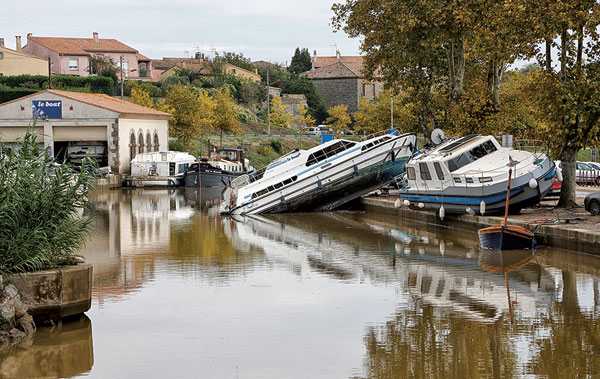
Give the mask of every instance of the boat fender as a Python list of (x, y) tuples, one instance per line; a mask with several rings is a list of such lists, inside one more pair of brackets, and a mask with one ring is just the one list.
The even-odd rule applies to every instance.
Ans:
[(404, 202), (403, 202), (405, 206), (410, 206), (410, 201), (408, 200), (404, 200)]
[(561, 182), (563, 181), (563, 177), (562, 172), (557, 166), (555, 169), (556, 174), (556, 178)]
[(400, 208), (401, 204), (401, 200), (399, 197), (394, 203), (394, 207), (396, 208)]
[(476, 214), (475, 213), (473, 209), (469, 207), (467, 207), (466, 210), (467, 213), (472, 216)]
[(439, 208), (439, 216), (442, 221), (445, 217), (445, 209), (443, 205)]
[(445, 256), (446, 245), (445, 247), (445, 242), (444, 240), (440, 240), (439, 245), (440, 254), (443, 256), (444, 254)]
[(538, 183), (536, 179), (535, 178), (531, 178), (529, 182), (529, 187), (533, 189), (537, 188), (538, 187)]
[(235, 194), (231, 194), (229, 208), (231, 209), (235, 208), (236, 202), (236, 196)]
[(484, 200), (483, 199), (480, 203), (480, 213), (481, 215), (485, 215), (486, 209), (486, 204)]
[(418, 207), (422, 209), (423, 209), (425, 205), (423, 204), (425, 203), (420, 202), (419, 204), (418, 202)]

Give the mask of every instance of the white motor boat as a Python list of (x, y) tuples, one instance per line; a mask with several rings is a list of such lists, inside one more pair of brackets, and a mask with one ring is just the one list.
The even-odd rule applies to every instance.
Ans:
[(341, 139), (334, 139), (309, 150), (295, 150), (281, 157), (270, 164), (264, 169), (250, 175), (243, 175), (233, 180), (224, 193), (224, 214), (250, 214), (331, 210), (391, 182), (397, 176), (403, 173), (407, 162), (415, 150), (417, 137), (411, 133), (398, 135), (393, 131), (388, 133), (382, 132), (358, 142)]
[(418, 154), (407, 164), (405, 185), (401, 189), (400, 199), (396, 205), (405, 204), (412, 208), (439, 211), (441, 219), (447, 213), (493, 214), (504, 213), (509, 171), (512, 167), (512, 179), (510, 189), (510, 211), (517, 213), (524, 207), (538, 203), (550, 190), (554, 182), (555, 172), (555, 164), (546, 154), (502, 147), (493, 136), (485, 136), (474, 134), (460, 138), (445, 139), (439, 131), (437, 145)]
[(184, 176), (185, 172), (189, 165), (196, 162), (196, 158), (188, 153), (173, 151), (165, 152), (153, 152), (137, 154), (131, 162), (131, 175), (127, 179), (130, 185), (138, 187), (151, 186), (178, 186), (183, 184)]

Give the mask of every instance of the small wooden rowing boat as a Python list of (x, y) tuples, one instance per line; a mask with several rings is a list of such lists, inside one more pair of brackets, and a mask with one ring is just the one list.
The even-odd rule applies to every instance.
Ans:
[(512, 172), (512, 167), (509, 171), (509, 176), (506, 203), (505, 206), (505, 218), (503, 223), (480, 229), (478, 233), (480, 242), (480, 246), (482, 249), (505, 250), (530, 249), (534, 249), (536, 243), (534, 233), (522, 227), (514, 225), (508, 225), (507, 221), (509, 205), (510, 187)]

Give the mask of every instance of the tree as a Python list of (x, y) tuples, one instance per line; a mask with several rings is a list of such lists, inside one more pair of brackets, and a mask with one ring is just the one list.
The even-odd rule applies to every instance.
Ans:
[(300, 115), (295, 117), (295, 121), (299, 122), (301, 126), (299, 131), (303, 134), (307, 129), (314, 126), (315, 122), (314, 118), (308, 113), (308, 109), (305, 107), (303, 102), (299, 102), (299, 111)]
[(118, 72), (116, 64), (112, 58), (104, 55), (100, 53), (96, 54), (89, 55), (89, 65), (87, 69), (90, 75), (96, 75), (101, 76), (108, 77), (112, 78), (114, 83), (119, 83), (119, 80), (117, 76), (117, 72)]
[(221, 140), (221, 147), (222, 143), (223, 133), (235, 134), (239, 134), (242, 132), (239, 128), (240, 123), (237, 117), (238, 113), (235, 108), (235, 104), (227, 91), (223, 89), (221, 89), (215, 92), (212, 99), (215, 105), (214, 112), (214, 128), (219, 131)]
[[(391, 109), (392, 105), (392, 90), (386, 90), (378, 95), (373, 101), (369, 101), (365, 96), (361, 98), (358, 111), (354, 113), (355, 124), (354, 129), (357, 134), (370, 134), (385, 130), (391, 129), (392, 125), (391, 119), (392, 115)], [(406, 101), (401, 96), (393, 95), (394, 111), (394, 128), (405, 130), (414, 130), (414, 118), (412, 119), (413, 125), (409, 124), (410, 112), (406, 112), (407, 109), (403, 101)]]
[(254, 67), (250, 59), (244, 56), (243, 53), (228, 52), (224, 52), (222, 56), (219, 56), (220, 60), (247, 70), (254, 72)]
[(168, 113), (174, 113), (174, 109), (167, 104), (165, 100), (156, 101), (151, 98), (148, 92), (140, 88), (131, 88), (131, 102), (136, 104)]
[(309, 52), (307, 48), (299, 49), (301, 48), (296, 48), (295, 52), (291, 60), (290, 65), (287, 70), (295, 74), (299, 74), (306, 71), (310, 70), (312, 67), (312, 60)]
[(207, 94), (201, 93), (199, 94), (187, 87), (182, 85), (175, 85), (167, 92), (166, 102), (173, 110), (173, 116), (170, 120), (169, 125), (169, 131), (170, 135), (175, 137), (187, 147), (193, 138), (198, 137), (201, 133), (205, 132), (212, 123), (215, 116), (215, 105)]
[(351, 121), (350, 117), (347, 112), (347, 105), (339, 105), (329, 109), (329, 116), (326, 121), (326, 123), (329, 127), (332, 134), (337, 138), (339, 138), (343, 135)]
[(276, 96), (271, 100), (270, 109), (270, 122), (273, 126), (278, 127), (288, 127), (293, 118), (292, 114), (289, 111), (289, 106), (282, 105), (282, 101), (280, 97)]

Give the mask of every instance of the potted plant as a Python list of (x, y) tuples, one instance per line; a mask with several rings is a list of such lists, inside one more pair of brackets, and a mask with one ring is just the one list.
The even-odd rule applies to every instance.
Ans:
[(64, 163), (57, 163), (48, 151), (40, 145), (34, 132), (30, 129), (24, 137), (11, 145), (0, 144), (0, 274), (4, 279), (4, 284), (12, 284), (18, 289), (20, 300), (25, 304), (36, 319), (54, 319), (88, 310), (91, 305), (91, 265), (82, 265), (83, 260), (75, 253), (84, 245), (90, 226), (90, 220), (82, 216), (97, 168), (92, 160), (84, 159), (80, 167), (74, 168)]

